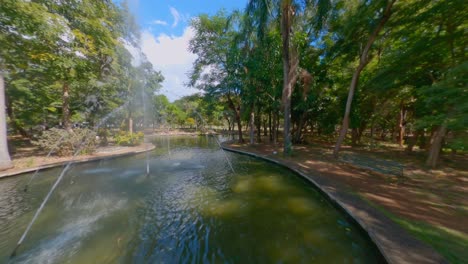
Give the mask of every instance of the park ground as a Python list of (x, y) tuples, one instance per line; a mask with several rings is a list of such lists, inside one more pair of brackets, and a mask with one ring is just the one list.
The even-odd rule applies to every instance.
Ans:
[[(458, 155), (442, 160), (438, 169), (431, 170), (424, 165), (424, 153), (418, 152), (408, 153), (397, 145), (387, 144), (371, 150), (365, 147), (345, 148), (341, 151), (342, 156), (355, 156), (373, 163), (389, 161), (403, 165), (403, 175), (398, 176), (376, 172), (369, 168), (363, 169), (361, 165), (334, 159), (332, 155), (333, 145), (324, 141), (301, 145), (294, 145), (291, 156), (284, 156), (282, 152), (282, 145), (276, 145), (268, 143), (262, 143), (251, 145), (247, 144), (231, 143), (229, 147), (271, 158), (284, 163), (295, 164), (308, 173), (324, 176), (338, 183), (352, 193), (357, 195), (403, 227), (411, 234), (432, 247), (452, 263), (462, 263), (468, 259), (468, 226), (466, 222), (468, 215), (468, 160), (466, 155)], [(376, 168), (380, 165), (374, 164)]]

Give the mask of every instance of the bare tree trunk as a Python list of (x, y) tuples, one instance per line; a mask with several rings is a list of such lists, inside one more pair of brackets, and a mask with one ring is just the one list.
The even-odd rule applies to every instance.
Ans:
[(357, 128), (352, 128), (352, 146), (356, 146), (357, 144), (358, 136), (358, 132)]
[(64, 83), (62, 89), (62, 118), (63, 128), (69, 132), (73, 132), (70, 119), (69, 96), (70, 91), (68, 83)]
[(262, 127), (261, 112), (261, 108), (259, 107), (257, 107), (257, 112), (255, 117), (256, 123), (256, 130), (257, 143), (260, 143), (261, 141)]
[(293, 18), (294, 14), (292, 6), (291, 0), (283, 0), (281, 8), (281, 25), (282, 47), (283, 73), (283, 80), (282, 103), (284, 110), (284, 123), (283, 132), (284, 136), (283, 140), (284, 146), (284, 154), (289, 155), (292, 149), (291, 138), (291, 97), (294, 84), (297, 78), (297, 73), (298, 61), (297, 54), (291, 46), (290, 39)]
[(128, 126), (129, 134), (132, 135), (133, 133), (133, 119), (130, 115), (128, 121)]
[(400, 110), (399, 127), (399, 135), (398, 142), (400, 147), (403, 147), (405, 131), (405, 127), (406, 111), (402, 106)]
[(429, 151), (429, 155), (426, 161), (426, 165), (432, 167), (430, 168), (435, 168), (439, 159), (440, 151), (441, 153), (442, 143), (444, 138), (447, 130), (447, 125), (445, 121), (437, 130), (434, 134), (433, 137), (431, 146)]
[(3, 76), (4, 75), (0, 74), (0, 171), (8, 169), (13, 167), (9, 153), (8, 149), (7, 130), (7, 124), (5, 110), (5, 89)]
[(128, 131), (131, 136), (133, 133), (133, 112), (131, 108), (131, 106), (129, 106), (128, 111)]
[(276, 111), (274, 111), (273, 116), (273, 142), (276, 146), (277, 142), (277, 137), (278, 131), (277, 127), (278, 119), (278, 115)]
[(414, 147), (417, 143), (419, 138), (419, 136), (421, 133), (421, 131), (419, 130), (417, 131), (416, 131), (413, 137), (408, 138), (407, 143), (406, 153), (407, 152), (409, 153), (412, 152)]
[(270, 110), (268, 114), (268, 120), (269, 136), (270, 142), (274, 141), (273, 140), (272, 125), (272, 111)]
[(236, 107), (236, 106), (232, 100), (232, 99), (229, 94), (227, 95), (229, 106), (233, 111), (235, 116), (235, 119), (237, 123), (238, 129), (238, 141), (239, 143), (243, 143), (244, 141), (242, 133), (242, 127), (240, 113), (240, 107)]
[(304, 112), (301, 116), (298, 122), (297, 128), (294, 134), (293, 141), (295, 143), (301, 143), (303, 140), (303, 136), (302, 132), (306, 123), (307, 114), (304, 110)]
[(254, 140), (255, 134), (255, 126), (254, 121), (255, 117), (254, 108), (254, 104), (251, 105), (250, 116), (249, 125), (250, 129), (249, 134), (249, 139), (250, 145), (253, 145), (255, 142), (255, 138)]
[(230, 116), (225, 115), (225, 117), (228, 123), (228, 131), (231, 131), (231, 123), (229, 117)]
[(380, 31), (391, 16), (391, 9), (396, 0), (390, 0), (387, 5), (384, 11), (383, 16), (379, 23), (375, 29), (370, 36), (366, 45), (361, 55), (359, 64), (354, 73), (352, 79), (351, 84), (349, 90), (344, 116), (342, 125), (338, 139), (334, 149), (333, 155), (337, 158), (338, 154), (347, 132), (349, 125), (349, 118), (351, 107), (352, 102), (355, 90), (358, 84), (360, 73), (369, 62), (370, 60), (369, 55), (370, 49), (372, 45), (376, 39)]

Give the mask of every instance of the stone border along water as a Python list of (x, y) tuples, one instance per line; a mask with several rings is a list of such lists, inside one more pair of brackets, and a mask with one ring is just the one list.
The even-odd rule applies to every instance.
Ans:
[[(112, 159), (121, 157), (134, 155), (149, 152), (155, 149), (155, 145), (151, 145), (153, 146), (143, 149), (133, 150), (128, 152), (112, 153), (105, 155), (95, 156), (83, 159), (76, 159), (72, 162), (75, 164), (91, 162), (108, 159)], [(17, 171), (6, 173), (0, 173), (0, 184), (2, 179), (20, 175), (22, 174), (51, 169), (68, 164), (72, 160), (65, 160), (67, 161), (62, 161), (43, 165), (35, 167), (22, 169)]]
[(410, 235), (401, 227), (395, 223), (378, 210), (354, 194), (345, 191), (341, 184), (330, 180), (325, 177), (321, 176), (319, 172), (314, 172), (315, 175), (305, 172), (298, 166), (292, 162), (282, 161), (267, 156), (233, 148), (226, 146), (230, 142), (223, 142), (222, 148), (229, 151), (258, 158), (281, 166), (287, 168), (311, 183), (319, 191), (339, 210), (343, 212), (355, 222), (376, 246), (387, 262), (391, 264), (404, 263), (413, 264), (420, 263), (425, 264), (450, 263), (433, 249)]

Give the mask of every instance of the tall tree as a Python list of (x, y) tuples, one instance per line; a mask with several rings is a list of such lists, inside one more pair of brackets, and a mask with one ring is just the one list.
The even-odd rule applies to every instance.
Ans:
[(336, 158), (337, 157), (343, 141), (346, 135), (349, 125), (349, 118), (351, 110), (351, 106), (356, 88), (358, 84), (360, 75), (362, 71), (371, 59), (370, 54), (372, 46), (382, 29), (389, 19), (392, 13), (392, 7), (396, 0), (388, 0), (385, 8), (383, 11), (379, 22), (368, 38), (367, 42), (363, 49), (359, 59), (359, 63), (354, 72), (349, 89), (348, 97), (347, 98), (345, 111), (339, 136), (336, 143), (333, 154)]
[(191, 39), (189, 49), (198, 56), (194, 63), (192, 72), (190, 74), (190, 86), (203, 90), (211, 96), (214, 96), (220, 99), (224, 97), (235, 117), (238, 129), (238, 138), (239, 142), (243, 142), (241, 111), (241, 95), (243, 87), (242, 77), (245, 70), (243, 66), (241, 46), (239, 34), (236, 30), (239, 26), (241, 18), (236, 12), (228, 17), (224, 12), (220, 12), (213, 16), (201, 15), (192, 21), (192, 25), (195, 30), (195, 37)]

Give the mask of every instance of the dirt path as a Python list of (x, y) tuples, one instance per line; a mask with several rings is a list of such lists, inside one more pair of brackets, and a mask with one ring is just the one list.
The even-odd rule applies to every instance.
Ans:
[(230, 147), (254, 153), (272, 157), (281, 161), (295, 163), (308, 173), (317, 173), (330, 179), (344, 184), (348, 188), (370, 202), (385, 209), (398, 216), (426, 223), (468, 235), (468, 226), (466, 222), (468, 214), (468, 171), (449, 169), (434, 171), (426, 170), (415, 165), (405, 167), (405, 177), (400, 177), (380, 174), (364, 170), (332, 159), (330, 148), (315, 146), (294, 146), (292, 157), (283, 157), (281, 147), (268, 144), (259, 144), (252, 146), (245, 144), (229, 144)]

